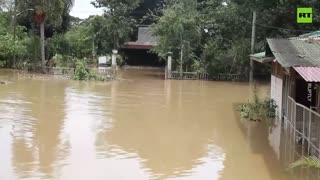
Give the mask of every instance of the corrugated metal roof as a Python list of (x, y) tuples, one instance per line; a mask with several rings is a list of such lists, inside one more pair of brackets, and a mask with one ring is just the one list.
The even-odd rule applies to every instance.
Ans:
[(274, 57), (268, 57), (266, 56), (266, 52), (261, 52), (259, 53), (258, 53), (250, 55), (250, 58), (256, 61), (261, 63), (265, 63), (272, 62), (274, 59)]
[(308, 82), (320, 82), (320, 67), (294, 67), (295, 70)]
[(267, 39), (268, 44), (273, 54), (278, 62), (284, 67), (289, 67), (300, 66), (309, 67), (320, 66), (320, 42), (314, 41), (303, 41), (295, 39)]
[(138, 34), (138, 40), (136, 41), (141, 42), (149, 42), (155, 44), (158, 42), (158, 38), (152, 34), (152, 31), (150, 27), (139, 27)]
[(153, 36), (151, 28), (148, 26), (146, 27), (139, 27), (138, 34), (138, 40), (135, 42), (129, 42), (125, 43), (124, 47), (122, 48), (127, 49), (151, 49), (156, 46), (157, 46), (158, 38), (154, 36)]
[(156, 47), (156, 44), (148, 42), (127, 42), (123, 48), (126, 49), (152, 49), (155, 45)]
[(315, 31), (313, 32), (312, 32), (300, 35), (299, 37), (309, 37), (307, 38), (312, 37), (320, 37), (320, 31)]

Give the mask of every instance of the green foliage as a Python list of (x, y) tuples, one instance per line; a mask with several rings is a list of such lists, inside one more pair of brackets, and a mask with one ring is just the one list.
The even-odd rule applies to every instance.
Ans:
[(76, 63), (75, 72), (73, 76), (73, 79), (76, 80), (92, 80), (103, 81), (107, 80), (107, 78), (98, 74), (94, 72), (90, 72), (90, 71), (86, 66), (86, 64), (84, 60), (77, 60)]
[(289, 169), (292, 169), (300, 167), (304, 167), (320, 169), (320, 160), (318, 158), (314, 157), (302, 157), (301, 159), (291, 164), (290, 163)]
[(86, 67), (85, 63), (82, 61), (78, 60), (76, 63), (76, 66), (74, 75), (73, 79), (76, 80), (88, 80), (90, 78), (90, 74)]
[(276, 116), (276, 110), (277, 106), (274, 100), (269, 98), (264, 99), (260, 99), (255, 91), (254, 97), (254, 101), (251, 103), (247, 103), (240, 105), (239, 109), (241, 118), (248, 119), (254, 121), (268, 120), (268, 122), (271, 121), (272, 123), (274, 122), (270, 120), (275, 120), (274, 119)]
[(82, 58), (86, 57), (91, 56), (92, 50), (92, 40), (90, 35), (86, 26), (77, 26), (73, 28), (65, 34), (65, 40), (67, 41), (68, 45), (67, 51), (69, 51), (68, 54), (74, 56), (78, 58)]
[[(173, 1), (169, 3), (167, 7), (162, 12), (163, 16), (158, 17), (158, 19), (156, 23), (152, 25), (153, 30), (155, 35), (159, 37), (159, 41), (158, 46), (152, 50), (165, 60), (169, 51), (173, 52), (174, 62), (173, 66), (182, 66), (186, 69), (190, 69), (196, 66), (193, 66), (195, 59), (199, 59), (195, 55), (194, 50), (199, 47), (200, 37), (201, 33), (200, 32), (199, 17), (200, 19), (199, 13), (197, 10), (197, 1), (193, 0), (182, 0), (178, 1)], [(177, 59), (183, 58), (183, 64)], [(180, 56), (182, 51), (183, 57)]]
[(111, 40), (114, 49), (118, 49), (125, 41), (129, 36), (129, 35), (132, 31), (132, 26), (136, 25), (136, 21), (132, 16), (131, 18), (130, 14), (134, 9), (138, 7), (138, 6), (141, 1), (139, 0), (94, 0), (96, 1), (92, 2), (96, 7), (103, 7), (108, 9), (109, 10), (105, 12), (106, 24), (108, 25), (107, 30), (108, 30), (108, 34), (106, 34), (109, 40)]
[(9, 17), (7, 12), (2, 12), (4, 13), (0, 13), (0, 60), (3, 61), (2, 66), (8, 67), (12, 65), (12, 60), (11, 62), (14, 53), (16, 54), (17, 58), (17, 59), (21, 59), (24, 60), (29, 59), (28, 45), (29, 47), (30, 45), (31, 39), (25, 31), (25, 28), (22, 26), (17, 26), (16, 37), (16, 43), (14, 43), (13, 38), (12, 30), (9, 28), (11, 23), (10, 22), (10, 17)]

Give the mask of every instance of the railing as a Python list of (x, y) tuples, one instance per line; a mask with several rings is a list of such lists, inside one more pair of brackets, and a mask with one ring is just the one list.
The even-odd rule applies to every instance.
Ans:
[(73, 68), (57, 67), (47, 67), (46, 69), (49, 74), (58, 75), (70, 75), (74, 74), (75, 69)]
[[(291, 150), (285, 153), (287, 165), (294, 162), (302, 157), (315, 157), (320, 159), (320, 114), (300, 104), (295, 102), (295, 100), (290, 97), (288, 99), (287, 112), (287, 116), (284, 117), (284, 133), (287, 137), (285, 144), (291, 144)], [(311, 169), (307, 169), (297, 173), (304, 179), (316, 179), (320, 177), (320, 170)]]
[(247, 80), (247, 77), (243, 75), (239, 74), (220, 74), (215, 77), (213, 79), (221, 81), (243, 81)]
[(208, 80), (208, 76), (209, 77), (207, 73), (190, 72), (183, 72), (181, 77), (180, 72), (174, 71), (172, 71), (171, 74), (168, 74), (168, 79), (172, 79), (187, 80)]

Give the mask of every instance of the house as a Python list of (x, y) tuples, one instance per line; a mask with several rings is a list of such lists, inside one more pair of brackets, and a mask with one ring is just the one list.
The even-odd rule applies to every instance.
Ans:
[(145, 18), (148, 13), (157, 11), (163, 5), (164, 1), (162, 0), (142, 0), (140, 4), (130, 15), (137, 21), (136, 28), (134, 28), (133, 33), (129, 41), (124, 44), (121, 48), (121, 52), (123, 52), (125, 58), (125, 62), (127, 65), (140, 66), (154, 66), (165, 67), (165, 61), (160, 61), (160, 57), (156, 54), (150, 51), (154, 47), (157, 45), (158, 39), (153, 36), (150, 26), (153, 22), (151, 18)]
[(275, 100), (278, 107), (277, 113), (279, 118), (280, 118), (284, 129), (289, 129), (292, 134), (292, 138), (302, 147), (298, 150), (298, 154), (306, 156), (315, 156), (320, 158), (320, 73), (320, 42), (317, 38), (305, 36), (286, 39), (267, 39), (266, 52), (250, 55), (251, 59), (261, 63), (272, 63), (271, 86), (271, 98)]
[(149, 26), (140, 26), (138, 30), (138, 38), (136, 41), (132, 41), (126, 42), (122, 48), (121, 49), (124, 53), (126, 57), (125, 61), (128, 65), (151, 66), (165, 66), (165, 62), (161, 61), (157, 54), (149, 51), (156, 46), (158, 41), (157, 37), (153, 36), (151, 29)]

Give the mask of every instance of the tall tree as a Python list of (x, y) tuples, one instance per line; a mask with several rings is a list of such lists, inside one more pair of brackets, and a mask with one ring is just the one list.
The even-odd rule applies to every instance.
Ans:
[(159, 37), (159, 41), (158, 46), (153, 50), (157, 53), (162, 57), (166, 57), (167, 53), (171, 50), (173, 52), (175, 57), (180, 57), (179, 60), (174, 63), (179, 66), (181, 74), (183, 70), (183, 67), (187, 68), (186, 61), (192, 61), (194, 57), (193, 51), (199, 46), (200, 34), (201, 36), (200, 30), (201, 30), (199, 22), (200, 18), (199, 14), (197, 10), (198, 4), (196, 0), (173, 0), (168, 2), (167, 3), (167, 7), (162, 11), (163, 16), (158, 17), (158, 19), (156, 23), (152, 25), (153, 30), (155, 35)]
[(104, 15), (108, 22), (110, 28), (109, 29), (110, 35), (112, 36), (113, 46), (114, 49), (118, 49), (121, 44), (129, 37), (130, 32), (132, 32), (132, 26), (136, 25), (136, 22), (134, 18), (130, 16), (130, 14), (133, 10), (139, 6), (140, 0), (96, 0), (93, 2), (93, 6), (101, 8), (102, 7), (106, 9), (106, 10)]
[(63, 16), (65, 13), (70, 11), (74, 2), (74, 0), (53, 0), (55, 1), (49, 0), (17, 0), (18, 2), (17, 4), (19, 11), (23, 11), (26, 9), (34, 9), (35, 11), (31, 13), (31, 12), (25, 14), (29, 17), (29, 21), (34, 21), (36, 15), (39, 25), (40, 23), (40, 31), (41, 51), (41, 63), (43, 71), (45, 71), (45, 63), (46, 65), (45, 58), (45, 23), (48, 23), (57, 26), (61, 26), (62, 20), (63, 20)]

